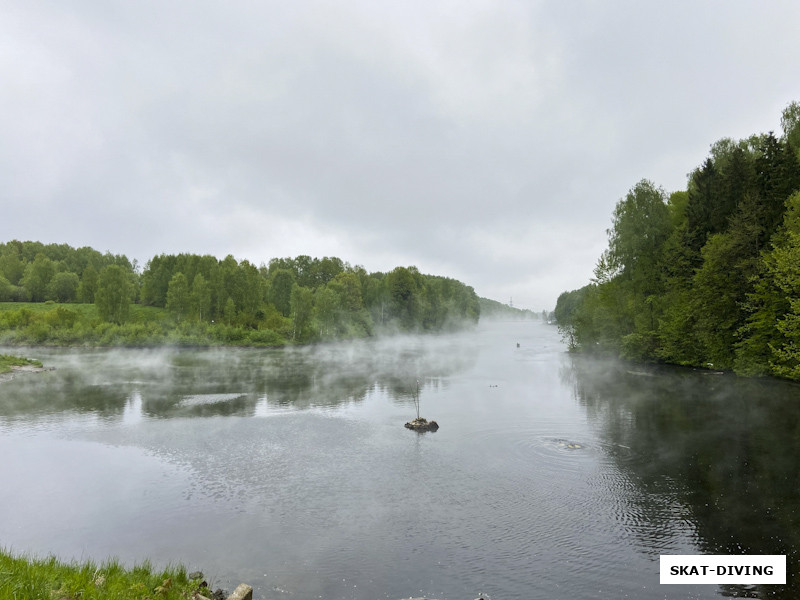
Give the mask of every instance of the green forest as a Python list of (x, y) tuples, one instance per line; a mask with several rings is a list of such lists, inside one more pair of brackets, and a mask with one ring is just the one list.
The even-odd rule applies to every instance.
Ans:
[(656, 361), (735, 372), (744, 375), (800, 379), (800, 104), (793, 102), (784, 109), (781, 120), (782, 136), (770, 132), (739, 140), (726, 138), (712, 144), (709, 157), (689, 175), (687, 189), (668, 194), (647, 179), (639, 182), (617, 203), (608, 232), (609, 244), (599, 259), (591, 282), (580, 289), (560, 294), (555, 311), (556, 320), (572, 350), (608, 353), (639, 361)]
[(269, 346), (364, 337), (387, 332), (433, 332), (457, 329), (479, 321), (480, 303), (473, 289), (454, 279), (422, 274), (414, 267), (398, 267), (388, 273), (370, 272), (334, 257), (314, 258), (307, 256), (274, 259), (259, 266), (228, 256), (222, 260), (209, 255), (183, 254), (154, 256), (142, 269), (123, 255), (103, 254), (93, 248), (15, 240), (0, 244), (0, 342), (10, 344), (95, 345), (147, 346), (164, 344)]

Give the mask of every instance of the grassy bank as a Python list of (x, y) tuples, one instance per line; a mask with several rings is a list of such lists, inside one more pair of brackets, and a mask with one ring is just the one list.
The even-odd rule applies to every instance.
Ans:
[(184, 567), (169, 568), (159, 571), (146, 564), (128, 570), (113, 560), (99, 565), (89, 562), (80, 564), (62, 562), (52, 557), (45, 559), (32, 559), (16, 557), (0, 549), (0, 598), (20, 600), (157, 600), (184, 600), (192, 598), (196, 592), (206, 595), (210, 595), (206, 588), (200, 588), (200, 580), (189, 580)]
[(0, 343), (9, 345), (88, 346), (131, 346), (135, 347), (168, 345), (177, 346), (280, 346), (289, 343), (287, 331), (277, 331), (265, 328), (259, 329), (235, 324), (202, 322), (189, 320), (177, 321), (165, 309), (131, 304), (129, 318), (123, 325), (102, 321), (94, 304), (72, 304), (17, 302), (0, 302)]
[(28, 365), (41, 368), (43, 363), (37, 360), (19, 357), (17, 356), (0, 354), (0, 374), (10, 372), (14, 366), (26, 366)]

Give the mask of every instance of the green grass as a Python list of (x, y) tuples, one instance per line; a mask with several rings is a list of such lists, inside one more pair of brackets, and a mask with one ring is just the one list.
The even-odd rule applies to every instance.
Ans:
[(210, 323), (187, 320), (178, 323), (165, 308), (131, 304), (129, 318), (121, 325), (104, 322), (99, 316), (94, 304), (62, 304), (51, 302), (38, 303), (28, 302), (0, 302), (0, 343), (7, 345), (52, 346), (131, 346), (135, 347), (174, 346), (281, 346), (289, 344), (290, 319), (279, 318), (277, 325), (280, 330), (273, 330), (263, 325), (258, 329), (241, 324)]
[[(46, 313), (58, 307), (74, 312), (82, 319), (91, 320), (99, 318), (95, 304), (61, 303), (51, 302), (0, 302), (0, 312), (14, 310), (26, 309), (34, 313)], [(159, 321), (168, 317), (166, 309), (156, 307), (131, 304), (129, 322), (142, 322)]]
[(172, 567), (162, 570), (155, 570), (147, 563), (126, 569), (116, 561), (108, 561), (98, 566), (94, 562), (77, 563), (65, 563), (53, 557), (42, 559), (34, 559), (14, 556), (0, 549), (0, 598), (18, 600), (189, 600), (197, 592), (209, 597), (210, 592), (200, 586), (200, 580), (189, 580), (184, 567)]
[(20, 366), (31, 365), (37, 367), (42, 367), (42, 363), (38, 360), (9, 355), (0, 354), (0, 373), (10, 372), (12, 366)]

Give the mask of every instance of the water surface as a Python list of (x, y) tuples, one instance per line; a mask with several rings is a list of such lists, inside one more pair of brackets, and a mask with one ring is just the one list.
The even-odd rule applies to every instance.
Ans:
[[(659, 586), (659, 554), (789, 554), (789, 578), (796, 569), (800, 534), (798, 386), (779, 382), (752, 381), (684, 369), (641, 367), (569, 356), (554, 328), (532, 322), (484, 324), (475, 332), (326, 345), (296, 350), (25, 350), (57, 371), (18, 377), (0, 387), (0, 543), (15, 551), (101, 561), (111, 555), (128, 562), (182, 562), (230, 590), (242, 580), (253, 585), (261, 598), (392, 599), (414, 596), (442, 599), (629, 598), (799, 597), (796, 587)], [(401, 426), (416, 415), (412, 397), (420, 380), (422, 416), (439, 421), (439, 432), (418, 434)]]

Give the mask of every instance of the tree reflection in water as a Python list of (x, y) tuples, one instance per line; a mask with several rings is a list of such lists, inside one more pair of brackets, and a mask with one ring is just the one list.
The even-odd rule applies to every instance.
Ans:
[[(738, 597), (800, 598), (800, 585), (791, 578), (800, 566), (800, 407), (800, 389), (796, 384), (774, 380), (757, 380), (675, 367), (634, 365), (576, 355), (562, 370), (562, 380), (572, 386), (574, 397), (599, 428), (606, 452), (640, 489), (641, 509), (650, 523), (668, 520), (661, 534), (668, 536), (677, 520), (684, 520), (694, 529), (698, 551), (707, 554), (787, 554), (787, 586), (722, 586), (719, 592), (724, 595)], [(661, 512), (666, 503), (676, 508), (666, 515)]]

